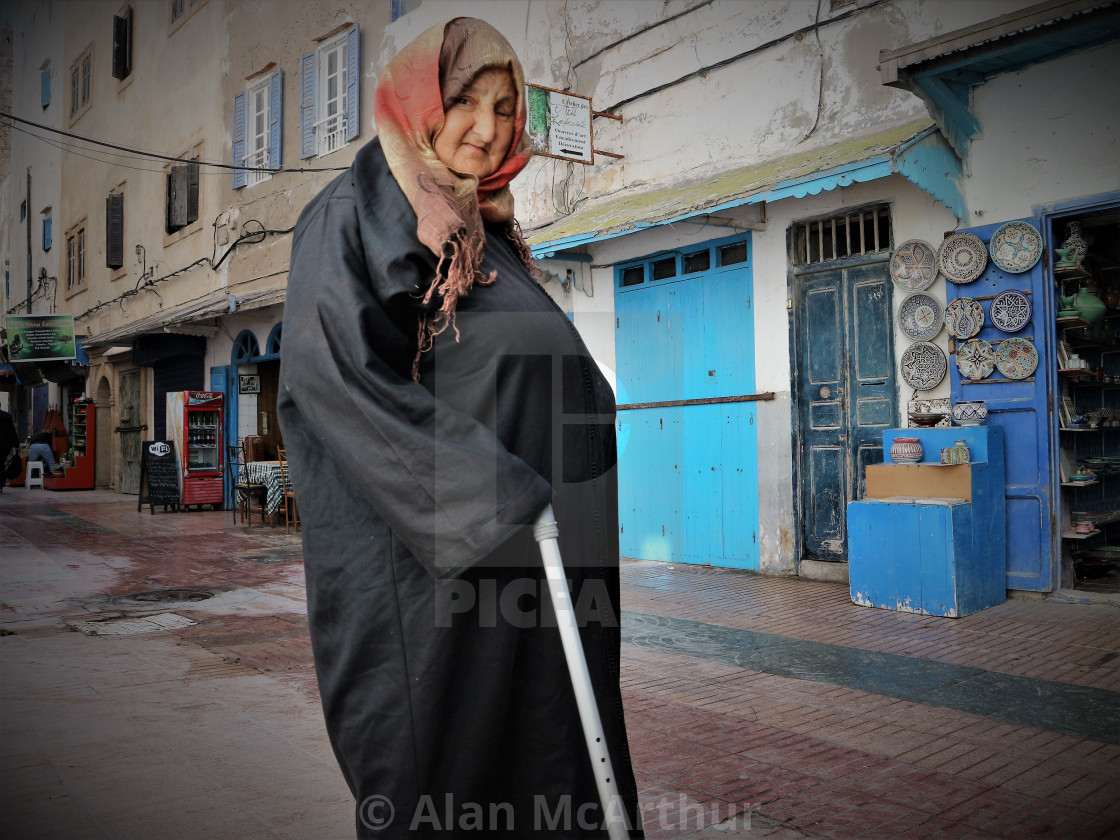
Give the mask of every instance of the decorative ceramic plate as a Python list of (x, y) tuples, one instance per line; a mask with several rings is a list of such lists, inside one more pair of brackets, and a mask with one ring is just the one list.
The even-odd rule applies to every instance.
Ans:
[(951, 281), (958, 284), (971, 283), (980, 277), (986, 267), (988, 259), (988, 252), (983, 242), (974, 233), (958, 232), (950, 235), (944, 239), (938, 250), (937, 263), (942, 273)]
[(956, 363), (962, 376), (971, 380), (980, 380), (989, 376), (996, 367), (996, 354), (990, 343), (981, 339), (972, 339), (965, 342), (958, 347), (956, 354)]
[(990, 306), (989, 313), (991, 320), (996, 327), (1005, 332), (1012, 333), (1020, 330), (1029, 323), (1032, 315), (1032, 305), (1029, 299), (1021, 292), (1014, 290), (1009, 290), (1001, 293), (995, 297)]
[(944, 310), (944, 323), (947, 330), (950, 334), (960, 339), (967, 339), (977, 334), (985, 322), (984, 312), (982, 306), (972, 298), (963, 297), (950, 302)]
[(1010, 338), (1000, 342), (999, 346), (996, 352), (996, 365), (999, 371), (1006, 377), (1010, 379), (1023, 379), (1032, 375), (1038, 366), (1039, 358), (1038, 353), (1033, 343), (1021, 338)]
[(917, 342), (909, 346), (904, 353), (900, 365), (902, 378), (911, 387), (917, 390), (929, 390), (935, 387), (943, 380), (947, 370), (947, 360), (942, 350), (935, 345), (927, 342)]
[(1011, 221), (1000, 226), (993, 235), (989, 245), (991, 257), (998, 267), (1009, 273), (1019, 273), (1026, 272), (1036, 264), (1041, 257), (1043, 246), (1041, 234), (1033, 225), (1022, 221)]
[(900, 306), (898, 318), (901, 329), (910, 338), (917, 341), (927, 341), (934, 338), (942, 329), (943, 312), (939, 300), (931, 295), (919, 292), (906, 297)]
[(897, 247), (890, 260), (890, 270), (893, 281), (902, 289), (915, 292), (927, 289), (936, 279), (938, 271), (936, 256), (931, 246), (923, 241), (914, 239), (906, 241)]

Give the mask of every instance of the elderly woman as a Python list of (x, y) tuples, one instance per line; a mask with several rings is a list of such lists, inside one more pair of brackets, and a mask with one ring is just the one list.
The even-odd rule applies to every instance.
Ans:
[(619, 688), (619, 594), (613, 393), (566, 316), (530, 276), (531, 256), (515, 225), (509, 183), (531, 156), (521, 65), (503, 36), (483, 21), (459, 18), (422, 34), (386, 67), (375, 94), (378, 137), (360, 150), (352, 167), (309, 204), (296, 227), (285, 316), (280, 417), (301, 510), (311, 635), (327, 726), (338, 760), (356, 799), (359, 837), (605, 837), (592, 771), (531, 524), (547, 504), (553, 504), (590, 672), (632, 836), (642, 837)]

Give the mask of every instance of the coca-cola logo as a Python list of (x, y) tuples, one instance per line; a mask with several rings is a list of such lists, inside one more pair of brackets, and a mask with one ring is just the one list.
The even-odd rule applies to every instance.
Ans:
[(148, 450), (151, 455), (158, 457), (164, 456), (170, 453), (171, 449), (167, 443), (161, 442), (156, 442), (150, 445)]

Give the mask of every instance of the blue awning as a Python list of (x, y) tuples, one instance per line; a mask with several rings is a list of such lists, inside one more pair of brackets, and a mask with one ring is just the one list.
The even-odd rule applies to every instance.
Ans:
[(624, 191), (607, 198), (589, 200), (574, 213), (530, 235), (527, 240), (536, 258), (547, 257), (571, 248), (738, 207), (788, 198), (799, 198), (899, 173), (936, 198), (962, 220), (968, 216), (961, 188), (963, 175), (959, 161), (930, 118), (926, 118), (869, 135), (856, 137), (834, 145), (815, 148), (689, 182), (647, 191)]

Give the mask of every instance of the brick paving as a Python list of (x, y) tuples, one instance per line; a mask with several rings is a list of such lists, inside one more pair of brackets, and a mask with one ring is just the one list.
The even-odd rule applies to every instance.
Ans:
[[(322, 731), (306, 624), (297, 537), (272, 529), (234, 525), (228, 513), (137, 514), (134, 499), (98, 491), (66, 494), (10, 487), (0, 499), (0, 625), (18, 635), (0, 639), (3, 674), (0, 732), (10, 775), (1, 795), (6, 823), (23, 838), (286, 838), (316, 840), (350, 837), (350, 803)], [(867, 684), (836, 685), (817, 679), (799, 662), (713, 660), (697, 653), (628, 644), (623, 649), (623, 691), (648, 838), (678, 838), (1120, 838), (1120, 737), (1101, 740), (862, 690)], [(833, 647), (836, 661), (859, 667), (861, 652), (908, 657), (920, 669), (965, 666), (991, 676), (970, 681), (981, 700), (992, 684), (1066, 686), (1120, 692), (1120, 604), (1014, 600), (961, 620), (909, 615), (854, 606), (844, 586), (689, 566), (623, 561), (624, 611)], [(193, 627), (138, 637), (87, 637), (64, 630), (63, 619), (127, 617), (146, 613), (118, 596), (175, 586), (207, 589), (213, 599), (158, 606), (197, 621)], [(1006, 699), (1031, 712), (1030, 694)]]

